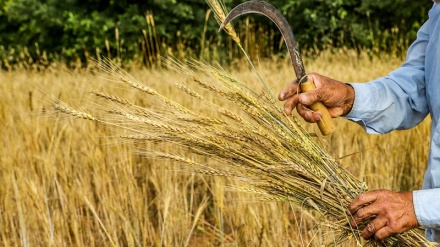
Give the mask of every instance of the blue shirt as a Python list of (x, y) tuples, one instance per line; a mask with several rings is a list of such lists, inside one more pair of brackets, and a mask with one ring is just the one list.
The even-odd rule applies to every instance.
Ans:
[(386, 133), (393, 130), (410, 128), (418, 124), (430, 113), (432, 118), (430, 152), (428, 160), (428, 167), (424, 177), (423, 189), (413, 192), (414, 207), (417, 219), (420, 225), (426, 228), (426, 237), (431, 241), (440, 241), (440, 128), (439, 124), (440, 118), (440, 5), (435, 3), (429, 13), (429, 18), (419, 30), (416, 41), (409, 48), (406, 61), (401, 67), (392, 72), (388, 76), (366, 83), (351, 83), (355, 90), (355, 100), (352, 110), (346, 117), (362, 125), (368, 133)]

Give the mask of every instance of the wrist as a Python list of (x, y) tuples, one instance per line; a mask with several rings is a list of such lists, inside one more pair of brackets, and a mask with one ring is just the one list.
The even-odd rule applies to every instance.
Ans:
[(344, 82), (346, 90), (345, 99), (344, 110), (342, 115), (344, 116), (350, 113), (352, 109), (354, 103), (355, 97), (355, 93), (354, 89), (352, 85)]

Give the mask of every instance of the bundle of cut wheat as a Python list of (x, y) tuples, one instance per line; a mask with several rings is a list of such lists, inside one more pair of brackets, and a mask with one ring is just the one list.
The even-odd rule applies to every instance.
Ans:
[[(361, 246), (360, 232), (350, 227), (347, 206), (358, 194), (367, 190), (366, 185), (354, 177), (318, 145), (316, 139), (307, 132), (294, 117), (286, 116), (282, 108), (270, 92), (253, 90), (231, 76), (226, 71), (195, 60), (185, 65), (169, 57), (166, 62), (168, 68), (186, 76), (186, 81), (176, 81), (175, 87), (184, 95), (204, 106), (204, 110), (197, 112), (172, 100), (173, 95), (164, 95), (137, 80), (109, 61), (97, 62), (97, 72), (120, 87), (134, 88), (139, 94), (143, 94), (147, 102), (133, 102), (128, 98), (124, 98), (102, 89), (90, 91), (98, 99), (95, 107), (82, 112), (58, 100), (54, 101), (54, 108), (61, 112), (112, 127), (119, 138), (132, 141), (138, 145), (141, 154), (176, 161), (192, 171), (204, 174), (233, 178), (243, 181), (243, 190), (258, 194), (269, 200), (287, 201), (308, 209), (315, 210), (319, 213), (319, 222), (332, 230), (335, 237), (329, 240), (329, 245), (337, 245), (349, 238), (355, 238)], [(367, 243), (374, 246), (414, 246), (429, 245), (419, 231), (410, 231), (403, 234), (392, 237), (381, 243), (371, 241)], [(220, 2), (208, 1), (219, 19), (224, 18), (224, 12)], [(239, 45), (239, 39), (232, 27), (227, 26), (228, 32)], [(141, 150), (147, 141), (155, 144), (155, 150)], [(224, 108), (224, 102), (229, 102), (234, 108)], [(177, 150), (185, 149), (184, 155)]]
[[(169, 68), (187, 76), (185, 82), (176, 81), (175, 87), (188, 97), (205, 106), (205, 110), (196, 112), (172, 100), (172, 96), (166, 96), (138, 81), (109, 61), (101, 63), (98, 68), (110, 81), (136, 89), (139, 93), (144, 94), (148, 103), (136, 103), (101, 89), (91, 91), (98, 101), (86, 112), (77, 110), (61, 101), (54, 102), (54, 108), (59, 111), (74, 116), (112, 126), (119, 138), (130, 140), (137, 144), (142, 155), (172, 160), (185, 165), (189, 170), (204, 174), (233, 178), (243, 181), (245, 186), (240, 189), (261, 195), (268, 200), (288, 201), (305, 208), (316, 210), (321, 216), (319, 220), (321, 224), (332, 229), (335, 236), (328, 244), (338, 244), (351, 237), (360, 240), (360, 232), (350, 228), (347, 207), (350, 201), (360, 193), (367, 190), (366, 185), (351, 175), (321, 148), (314, 137), (304, 130), (296, 119), (285, 115), (281, 106), (271, 95), (254, 91), (233, 78), (226, 72), (202, 62), (194, 61), (186, 65), (172, 59), (167, 59)], [(414, 246), (424, 244), (424, 237), (415, 231), (410, 232), (390, 238), (383, 243), (369, 242), (373, 245), (386, 246), (398, 244), (402, 246)], [(147, 141), (155, 144), (155, 150), (141, 150)], [(234, 108), (224, 108), (225, 102), (229, 102)], [(182, 149), (186, 149), (183, 155), (178, 150)], [(180, 148), (173, 150), (169, 145)]]

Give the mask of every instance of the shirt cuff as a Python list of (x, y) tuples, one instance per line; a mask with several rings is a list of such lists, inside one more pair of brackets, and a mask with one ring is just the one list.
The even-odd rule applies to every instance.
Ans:
[(429, 228), (440, 228), (440, 187), (435, 189), (419, 190), (413, 191), (413, 201), (415, 213), (419, 224), (424, 227)]
[(372, 117), (372, 108), (371, 104), (367, 104), (366, 102), (377, 102), (376, 97), (377, 94), (375, 93), (376, 89), (374, 85), (370, 83), (346, 83), (353, 87), (355, 94), (353, 105), (351, 110), (348, 114), (343, 117), (355, 122), (361, 126), (367, 133), (373, 134), (377, 134), (381, 133), (374, 129), (367, 126), (366, 121)]
[(374, 98), (376, 94), (374, 94), (374, 88), (375, 87), (370, 84), (364, 83), (347, 83), (353, 87), (355, 94), (353, 105), (351, 111), (344, 117), (351, 118), (357, 118), (355, 119), (365, 118), (364, 115), (368, 112), (370, 111), (371, 105), (364, 103), (367, 102), (374, 102)]

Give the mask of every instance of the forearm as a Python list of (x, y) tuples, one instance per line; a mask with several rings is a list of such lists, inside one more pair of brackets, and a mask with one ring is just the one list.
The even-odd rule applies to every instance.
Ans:
[(367, 83), (355, 83), (351, 84), (355, 91), (355, 97), (352, 109), (345, 117), (358, 123), (364, 127), (368, 133), (386, 133), (398, 129), (408, 129), (418, 124), (425, 118), (428, 113), (428, 109), (424, 95), (423, 90), (419, 90), (416, 85), (412, 86), (408, 86), (406, 90), (392, 80), (392, 79), (388, 78), (380, 78), (374, 81)]

